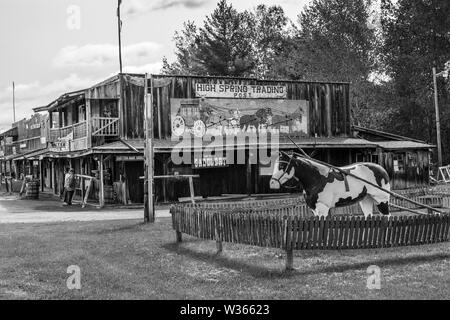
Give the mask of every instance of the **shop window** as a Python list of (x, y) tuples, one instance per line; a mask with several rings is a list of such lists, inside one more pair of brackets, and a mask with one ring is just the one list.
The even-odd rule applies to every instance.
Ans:
[(403, 154), (394, 154), (393, 159), (394, 172), (400, 172), (400, 173), (405, 171), (405, 162), (404, 164), (405, 159), (403, 158), (405, 158)]

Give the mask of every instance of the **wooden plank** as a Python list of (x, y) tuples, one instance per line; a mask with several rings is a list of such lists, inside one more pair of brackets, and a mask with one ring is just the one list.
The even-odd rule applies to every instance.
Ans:
[(368, 244), (370, 232), (370, 225), (371, 219), (369, 218), (365, 218), (364, 221), (364, 235), (363, 239), (362, 248), (368, 248)]
[(428, 244), (429, 238), (428, 240), (429, 228), (429, 216), (425, 216), (424, 221), (423, 239), (423, 244)]
[(331, 250), (332, 249), (332, 245), (334, 237), (334, 228), (335, 226), (334, 221), (335, 217), (334, 216), (330, 216), (328, 217), (329, 223), (329, 227), (327, 243), (327, 250)]
[(355, 219), (354, 215), (348, 218), (350, 218), (349, 225), (349, 232), (347, 246), (348, 249), (353, 249), (354, 237)]
[(340, 217), (336, 217), (335, 224), (335, 231), (333, 243), (333, 249), (338, 249), (340, 245), (339, 238), (339, 237), (341, 233), (341, 229), (340, 231), (341, 226), (341, 222)]
[(309, 220), (305, 218), (303, 218), (302, 221), (302, 238), (301, 249), (307, 249), (308, 237), (308, 227), (309, 223), (308, 222)]
[(314, 229), (312, 245), (312, 249), (317, 249), (318, 247), (318, 242), (319, 226), (320, 220), (319, 222), (320, 217), (316, 216), (314, 219)]
[(325, 229), (324, 224), (325, 226), (325, 217), (321, 216), (323, 217), (320, 217), (319, 226), (318, 243), (318, 249), (322, 249), (324, 248), (324, 244), (323, 242)]
[(325, 217), (324, 222), (322, 244), (322, 249), (327, 249), (328, 247), (328, 237), (330, 229), (330, 221), (329, 217)]
[(297, 249), (298, 245), (297, 246), (298, 241), (299, 231), (299, 220), (298, 216), (294, 216), (293, 223), (293, 231), (292, 244), (292, 248)]
[(308, 221), (308, 237), (306, 250), (307, 249), (309, 250), (312, 249), (312, 245), (314, 229), (314, 223), (315, 217), (311, 217)]
[(449, 233), (450, 229), (450, 216), (448, 213), (445, 217), (445, 221), (444, 236), (444, 241), (448, 241), (450, 237)]
[(365, 223), (365, 218), (363, 217), (359, 217), (357, 218), (358, 226), (358, 237), (357, 248), (362, 248), (363, 246), (363, 239)]

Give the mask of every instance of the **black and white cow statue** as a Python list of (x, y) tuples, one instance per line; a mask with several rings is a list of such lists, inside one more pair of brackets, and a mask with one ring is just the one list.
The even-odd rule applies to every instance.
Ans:
[[(389, 215), (389, 204), (390, 194), (362, 181), (350, 176), (347, 176), (337, 170), (299, 155), (290, 155), (280, 151), (280, 155), (275, 164), (274, 171), (270, 183), (270, 189), (279, 189), (283, 186), (294, 186), (300, 184), (305, 193), (305, 199), (307, 204), (313, 211), (315, 216), (328, 216), (330, 208), (347, 206), (359, 202), (365, 217), (372, 215), (374, 202), (383, 215)], [(389, 175), (384, 168), (374, 163), (356, 163), (356, 164), (338, 168), (352, 174), (376, 185), (385, 190), (390, 191)]]

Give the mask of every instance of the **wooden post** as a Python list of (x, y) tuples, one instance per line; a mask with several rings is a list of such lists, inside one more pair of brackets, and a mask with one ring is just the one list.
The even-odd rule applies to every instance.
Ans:
[(57, 193), (56, 188), (56, 180), (55, 163), (55, 159), (52, 159), (51, 166), (51, 176), (53, 192), (56, 196)]
[(100, 181), (99, 200), (99, 204), (100, 208), (103, 208), (105, 203), (104, 196), (104, 182), (103, 163), (103, 155), (100, 155), (99, 165)]
[(252, 173), (252, 166), (250, 160), (250, 150), (248, 150), (248, 155), (246, 159), (246, 190), (248, 195), (251, 195), (252, 193), (252, 181), (251, 177)]
[(332, 115), (331, 106), (332, 102), (331, 93), (331, 87), (328, 83), (325, 87), (326, 91), (325, 96), (326, 101), (325, 105), (326, 109), (326, 117), (327, 129), (327, 133), (328, 137), (332, 137)]
[(195, 204), (195, 196), (194, 189), (193, 178), (191, 175), (189, 178), (189, 184), (191, 200), (192, 204)]
[(223, 246), (222, 242), (221, 233), (220, 216), (217, 214), (214, 215), (215, 225), (215, 234), (216, 244), (217, 254), (219, 254), (223, 252)]
[(41, 188), (41, 192), (45, 191), (44, 190), (44, 186), (43, 169), (42, 160), (38, 160), (39, 162), (39, 177)]
[(292, 271), (294, 270), (293, 265), (293, 252), (292, 248), (286, 250), (286, 271)]
[(148, 88), (148, 78), (146, 73), (145, 78), (145, 122), (146, 154), (145, 152), (146, 158), (147, 175), (148, 195), (148, 209), (144, 218), (145, 222), (155, 222), (154, 197), (154, 185), (153, 178), (154, 174), (153, 135), (153, 77), (154, 76), (150, 75), (150, 88)]
[(433, 73), (434, 93), (434, 100), (435, 104), (436, 122), (437, 139), (438, 159), (438, 167), (442, 167), (442, 146), (441, 142), (440, 121), (440, 115), (438, 101), (438, 97), (436, 73), (436, 69), (437, 68), (433, 67)]
[(85, 107), (86, 113), (86, 136), (87, 142), (86, 140), (87, 149), (90, 149), (92, 146), (92, 119), (91, 104), (91, 100), (90, 98), (86, 98), (86, 109)]
[(177, 243), (181, 243), (182, 241), (182, 233), (180, 231), (176, 231), (176, 241)]

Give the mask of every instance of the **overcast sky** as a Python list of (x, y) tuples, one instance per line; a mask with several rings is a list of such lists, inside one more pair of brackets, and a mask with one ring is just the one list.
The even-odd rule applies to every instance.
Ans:
[[(32, 115), (32, 108), (48, 104), (63, 93), (86, 88), (118, 72), (117, 43), (117, 22), (116, 18), (117, 0), (0, 0), (0, 33), (1, 37), (0, 62), (0, 131), (10, 128), (13, 119), (12, 104), (12, 80), (16, 83), (16, 121)], [(174, 53), (173, 35), (176, 30), (180, 30), (184, 21), (194, 20), (199, 26), (204, 19), (216, 6), (218, 0), (123, 0), (121, 10), (123, 23), (122, 40), (124, 72), (148, 73), (159, 72), (163, 55), (173, 62)], [(229, 0), (237, 10), (252, 9), (259, 3), (281, 5), (290, 19), (296, 22), (298, 14), (309, 0), (253, 0), (245, 1)]]

